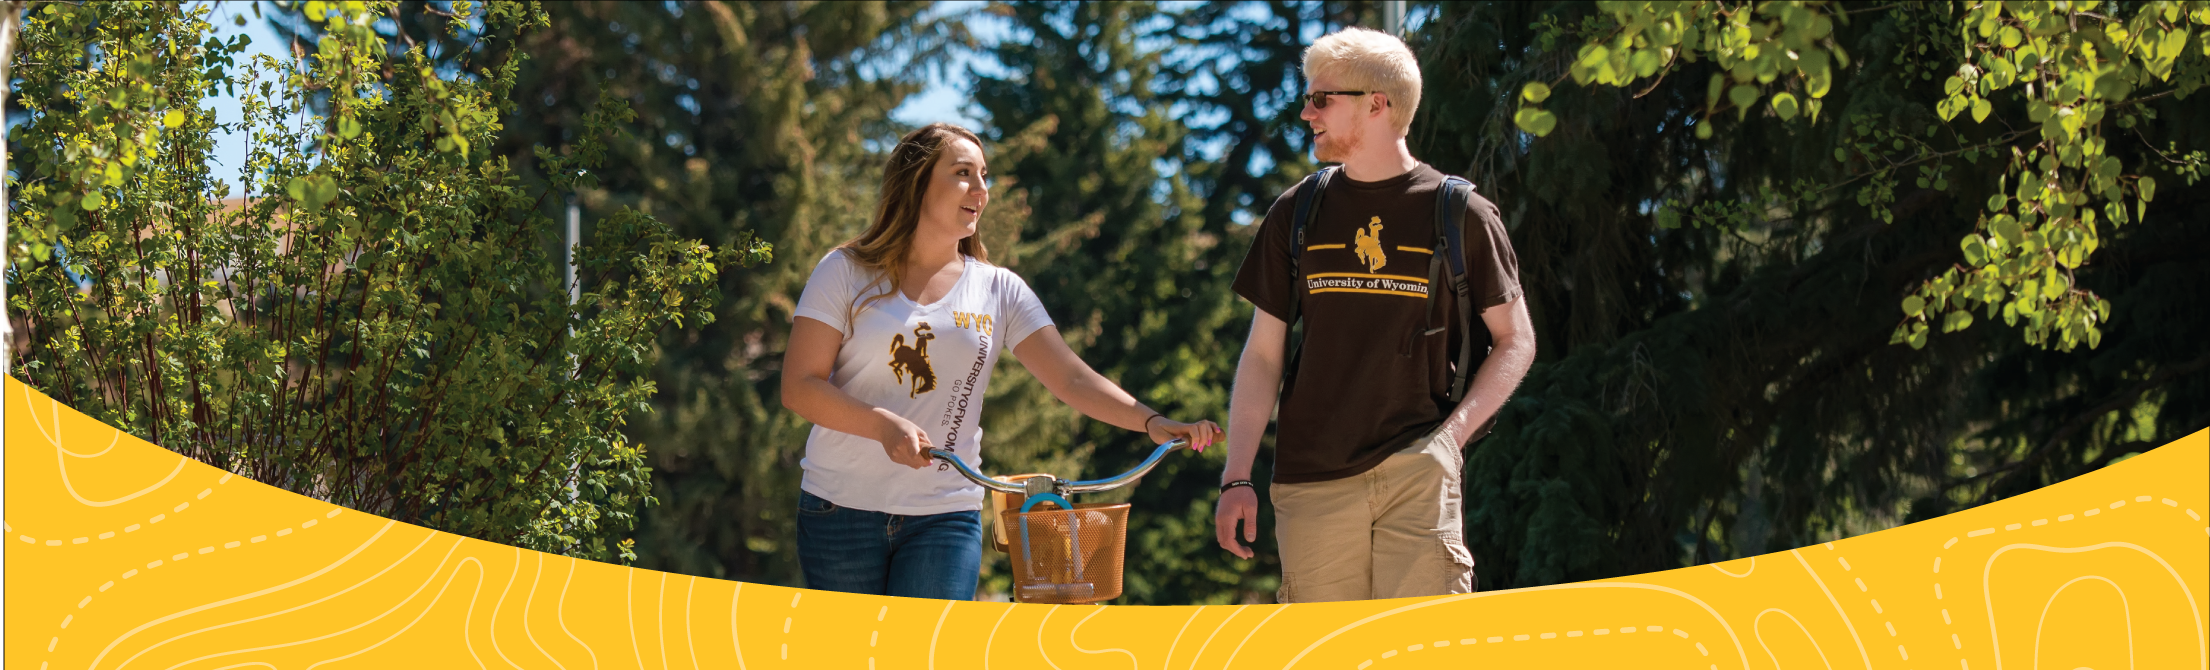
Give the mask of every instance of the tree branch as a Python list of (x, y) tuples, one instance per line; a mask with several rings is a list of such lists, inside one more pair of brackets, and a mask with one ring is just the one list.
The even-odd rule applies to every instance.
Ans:
[(1981, 494), (1984, 496), (2007, 489), (2032, 472), (2033, 468), (2046, 459), (2056, 448), (2109, 413), (2122, 409), (2135, 402), (2140, 395), (2172, 381), (2210, 368), (2210, 355), (2205, 355), (2183, 364), (2163, 370), (2138, 384), (2107, 399), (2103, 402), (2074, 417), (2061, 426), (2036, 449), (2018, 460), (1968, 479), (1952, 484), (1952, 488), (1995, 475), (2002, 474)]

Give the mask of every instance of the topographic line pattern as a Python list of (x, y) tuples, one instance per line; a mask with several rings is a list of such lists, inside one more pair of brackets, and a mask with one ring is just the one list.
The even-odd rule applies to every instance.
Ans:
[(101, 425), (11, 380), (0, 398), (10, 413), (37, 419), (7, 422), (6, 478), (13, 517), (0, 521), (11, 576), (6, 598), (5, 662), (24, 668), (114, 670), (314, 669), (359, 667), (733, 668), (1082, 668), (1387, 670), (1398, 667), (1656, 667), (1698, 670), (1837, 668), (2210, 667), (2210, 549), (2201, 501), (2210, 501), (2210, 430), (2043, 490), (1900, 528), (1722, 563), (1607, 580), (1504, 591), (1382, 601), (1129, 608), (916, 601), (714, 580), (584, 561), (449, 535), (337, 507), (232, 475)]

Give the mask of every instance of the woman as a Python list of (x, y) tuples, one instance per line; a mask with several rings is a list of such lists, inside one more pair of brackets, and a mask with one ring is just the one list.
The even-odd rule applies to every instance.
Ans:
[(1028, 285), (1009, 270), (988, 265), (985, 247), (975, 236), (979, 216), (988, 203), (987, 165), (978, 137), (959, 126), (938, 123), (910, 132), (891, 152), (872, 223), (864, 233), (827, 254), (814, 269), (798, 305), (783, 369), (783, 404), (815, 424), (806, 444), (798, 517), (798, 547), (807, 587), (847, 592), (957, 600), (973, 598), (980, 563), (983, 490), (949, 469), (933, 467), (925, 449), (942, 448), (980, 469), (979, 413), (997, 354), (1008, 349), (1052, 394), (1094, 419), (1147, 434), (1157, 443), (1185, 437), (1201, 450), (1221, 437), (1217, 424), (1175, 422), (1151, 410), (1074, 356)]

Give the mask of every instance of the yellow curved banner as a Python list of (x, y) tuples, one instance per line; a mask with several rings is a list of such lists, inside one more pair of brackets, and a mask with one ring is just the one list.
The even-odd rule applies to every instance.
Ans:
[(1635, 667), (1708, 669), (1979, 668), (2210, 668), (2210, 523), (2210, 431), (2035, 493), (1870, 535), (1730, 562), (1601, 581), (1445, 597), (1288, 606), (1138, 607), (1022, 605), (859, 596), (699, 578), (569, 559), (446, 534), (336, 507), (224, 472), (120, 433), (9, 379), (6, 383), (6, 666), (25, 669), (178, 670), (425, 667), (599, 669), (614, 668), (1230, 668), (1376, 670), (1404, 667)]

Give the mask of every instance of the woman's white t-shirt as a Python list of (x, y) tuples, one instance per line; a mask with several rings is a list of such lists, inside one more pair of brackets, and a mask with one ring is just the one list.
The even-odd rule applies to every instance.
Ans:
[[(844, 337), (829, 383), (862, 402), (891, 411), (921, 427), (936, 447), (949, 450), (980, 472), (981, 408), (997, 355), (1053, 322), (1027, 283), (1009, 270), (966, 258), (963, 272), (949, 294), (931, 305), (920, 305), (897, 291), (858, 309), (858, 303), (888, 289), (888, 283), (876, 281), (881, 273), (858, 266), (842, 250), (833, 250), (817, 264), (803, 291), (794, 315), (818, 320), (837, 329)], [(934, 514), (982, 509), (983, 489), (943, 466), (917, 470), (891, 461), (876, 437), (843, 433), (816, 425), (809, 435), (803, 460), (802, 490), (845, 507), (904, 515)]]

